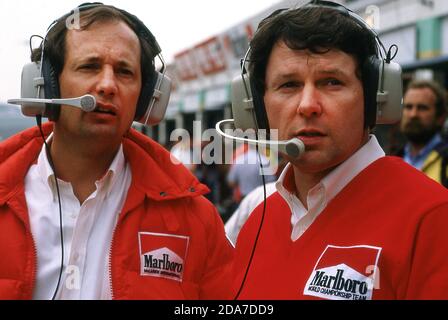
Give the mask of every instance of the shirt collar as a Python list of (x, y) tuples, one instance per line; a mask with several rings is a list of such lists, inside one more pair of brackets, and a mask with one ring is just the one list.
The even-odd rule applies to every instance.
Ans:
[(416, 168), (421, 168), (423, 165), (424, 161), (432, 150), (439, 144), (443, 141), (442, 140), (441, 135), (438, 133), (433, 136), (433, 137), (425, 146), (423, 149), (414, 156), (412, 155), (411, 150), (411, 145), (409, 142), (405, 145), (404, 152), (404, 157), (403, 157), (405, 161)]
[[(104, 187), (105, 195), (107, 198), (112, 191), (112, 187), (117, 179), (124, 173), (125, 167), (125, 160), (123, 151), (123, 147), (124, 146), (120, 145), (119, 149), (112, 162), (109, 168), (101, 179), (95, 182), (98, 191)], [(37, 164), (39, 174), (46, 182), (49, 186), (53, 194), (53, 200), (57, 199), (57, 191), (54, 178), (54, 173), (52, 168), (49, 162), (45, 146), (44, 144), (38, 157)], [(52, 134), (47, 138), (47, 143), (51, 142)], [(62, 180), (58, 180), (59, 182)]]
[[(314, 193), (319, 189), (323, 190), (326, 202), (330, 201), (354, 178), (363, 170), (378, 159), (383, 157), (386, 155), (374, 135), (370, 135), (369, 141), (356, 152), (352, 156), (342, 163), (321, 180), (316, 186), (309, 190), (308, 195)], [(282, 172), (276, 184), (276, 187), (278, 191), (284, 198), (286, 194), (295, 194), (294, 185), (294, 177), (291, 163), (289, 163)]]
[[(54, 173), (49, 162), (46, 150), (46, 146), (47, 145), (43, 144), (37, 160), (37, 171), (39, 172), (39, 176), (48, 184), (53, 195), (53, 200), (57, 199), (57, 193), (56, 186), (54, 180)], [(51, 133), (46, 140), (46, 141), (48, 145), (51, 141), (53, 134), (54, 133)]]
[(126, 163), (123, 151), (123, 147), (124, 146), (120, 145), (119, 149), (112, 162), (108, 170), (104, 176), (100, 180), (96, 182), (97, 189), (100, 189), (101, 185), (103, 185), (105, 189), (106, 193), (106, 198), (111, 192), (113, 186), (117, 180), (119, 180), (120, 176), (124, 173), (125, 169)]

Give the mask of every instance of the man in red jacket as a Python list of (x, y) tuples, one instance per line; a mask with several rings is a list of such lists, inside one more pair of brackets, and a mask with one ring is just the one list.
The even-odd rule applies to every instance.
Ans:
[(380, 39), (361, 19), (344, 7), (327, 1), (314, 1), (302, 7), (276, 12), (262, 21), (251, 42), (249, 54), (245, 62), (252, 92), (258, 124), (262, 123), (264, 111), (270, 129), (278, 129), (279, 140), (301, 139), (306, 150), (300, 158), (288, 157), (289, 162), (276, 184), (276, 191), (256, 207), (237, 238), (235, 293), (239, 299), (323, 299), (346, 300), (392, 299), (448, 299), (448, 240), (448, 191), (398, 158), (386, 157), (377, 140), (370, 132), (377, 121), (399, 120), (392, 115), (400, 114), (401, 88), (400, 68), (391, 63), (391, 51), (384, 50), (385, 61), (378, 56)]
[[(208, 191), (184, 166), (171, 163), (169, 154), (158, 144), (130, 128), (133, 121), (149, 115), (150, 121), (161, 95), (168, 94), (158, 81), (169, 81), (154, 68), (154, 59), (160, 52), (155, 39), (141, 21), (131, 14), (113, 7), (97, 3), (81, 5), (77, 10), (80, 25), (69, 29), (70, 13), (58, 19), (47, 34), (44, 44), (33, 57), (39, 68), (41, 63), (46, 98), (69, 98), (92, 94), (98, 103), (92, 113), (65, 105), (44, 110), (51, 121), (43, 126), (42, 132), (36, 127), (12, 137), (0, 145), (0, 299), (224, 299), (229, 297), (230, 263), (233, 255), (232, 248), (225, 236), (222, 222), (214, 207), (202, 195)], [(32, 81), (36, 86), (42, 83), (38, 76)], [(43, 145), (44, 136), (49, 147)]]

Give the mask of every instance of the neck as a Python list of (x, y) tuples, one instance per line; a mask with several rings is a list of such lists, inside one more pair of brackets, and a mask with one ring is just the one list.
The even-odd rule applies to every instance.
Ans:
[(410, 146), (410, 152), (412, 156), (416, 157), (419, 153), (425, 146), (424, 144), (417, 144), (411, 143)]
[(438, 133), (439, 132), (426, 132), (416, 139), (415, 137), (411, 138), (408, 138), (409, 144), (409, 149), (411, 156), (415, 157), (416, 156), (430, 143), (431, 143)]
[[(300, 170), (299, 167), (293, 164), (294, 174), (294, 181), (295, 185), (296, 195), (302, 203), (307, 210), (307, 198), (309, 190), (316, 186), (320, 181), (339, 165), (348, 159), (348, 157), (331, 167), (325, 169), (317, 172), (308, 172)], [(357, 149), (353, 151), (350, 155), (351, 156), (364, 146), (369, 140), (369, 133), (366, 129), (363, 136)]]
[(331, 169), (327, 171), (323, 172), (319, 172), (318, 174), (314, 173), (304, 173), (300, 171), (293, 165), (294, 173), (294, 179), (296, 195), (302, 203), (306, 209), (308, 209), (307, 204), (307, 197), (309, 190), (316, 186), (331, 170)]
[(56, 173), (58, 178), (71, 183), (75, 195), (82, 204), (96, 189), (95, 182), (101, 179), (107, 171), (111, 164), (118, 150), (120, 145), (108, 146), (104, 146), (107, 144), (93, 143), (90, 141), (67, 141), (56, 134), (54, 134), (50, 149), (51, 156), (53, 161)]

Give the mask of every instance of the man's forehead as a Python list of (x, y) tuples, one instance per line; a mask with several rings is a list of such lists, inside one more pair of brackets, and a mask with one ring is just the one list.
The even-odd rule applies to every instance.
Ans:
[(133, 56), (139, 59), (139, 53), (141, 52), (139, 39), (132, 29), (124, 22), (120, 21), (112, 21), (108, 22), (95, 23), (91, 25), (86, 29), (82, 30), (68, 30), (66, 40), (67, 54), (73, 53), (76, 56), (80, 54), (87, 57), (97, 58), (100, 54), (100, 52), (112, 52), (131, 57)]
[(355, 73), (355, 70), (346, 64), (328, 63), (324, 63), (327, 61), (321, 60), (319, 62), (311, 63), (308, 62), (295, 65), (296, 66), (289, 66), (286, 64), (279, 68), (273, 70), (277, 77), (284, 78), (290, 78), (302, 73), (310, 73), (321, 76), (347, 77)]
[(86, 28), (82, 29), (71, 29), (67, 30), (66, 38), (75, 40), (83, 38), (87, 40), (90, 38), (115, 37), (118, 41), (119, 38), (126, 38), (130, 40), (139, 41), (137, 34), (133, 31), (131, 27), (122, 20), (107, 20), (105, 21), (101, 21), (95, 22), (90, 25)]
[(429, 88), (425, 87), (423, 88), (412, 88), (408, 89), (406, 93), (404, 98), (406, 99), (421, 100), (431, 100), (432, 103), (436, 100), (436, 96), (432, 90)]
[(350, 55), (342, 51), (336, 49), (332, 49), (325, 52), (319, 53), (312, 52), (308, 50), (292, 50), (283, 43), (278, 43), (277, 57), (282, 61), (278, 61), (280, 66), (284, 68), (277, 69), (280, 73), (287, 74), (292, 71), (291, 67), (295, 65), (300, 69), (299, 64), (302, 67), (313, 68), (314, 72), (318, 73), (335, 74), (341, 74), (339, 75), (347, 74), (352, 71), (350, 67), (351, 66), (355, 67), (355, 59)]

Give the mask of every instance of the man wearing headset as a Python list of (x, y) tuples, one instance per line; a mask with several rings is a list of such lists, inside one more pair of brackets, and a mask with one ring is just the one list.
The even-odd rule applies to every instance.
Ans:
[(248, 72), (253, 83), (252, 90), (262, 97), (270, 129), (278, 129), (279, 140), (298, 138), (305, 144), (305, 152), (299, 159), (288, 156), (289, 162), (276, 184), (276, 191), (255, 209), (242, 229), (237, 241), (234, 288), (236, 297), (242, 299), (329, 299), (342, 300), (365, 299), (409, 299), (448, 298), (448, 255), (446, 226), (448, 222), (448, 192), (439, 185), (397, 158), (386, 157), (377, 140), (369, 131), (374, 125), (365, 106), (369, 94), (366, 82), (368, 57), (377, 55), (377, 45), (374, 33), (354, 19), (344, 7), (329, 2), (315, 1), (307, 6), (275, 13), (261, 22), (251, 44)]
[[(80, 6), (80, 28), (67, 30), (66, 14), (53, 26), (46, 37), (44, 56), (50, 67), (62, 99), (91, 93), (97, 100), (96, 110), (89, 112), (63, 105), (59, 115), (52, 115), (53, 122), (45, 123), (42, 130), (49, 147), (47, 151), (37, 127), (14, 136), (0, 145), (0, 299), (223, 299), (228, 297), (229, 269), (233, 251), (225, 236), (222, 221), (213, 206), (202, 195), (209, 190), (195, 179), (185, 167), (171, 162), (169, 153), (152, 140), (130, 128), (146, 85), (155, 74), (154, 57), (158, 54), (157, 45), (141, 21), (121, 9), (96, 3)], [(38, 53), (33, 56), (36, 62), (42, 55)]]

